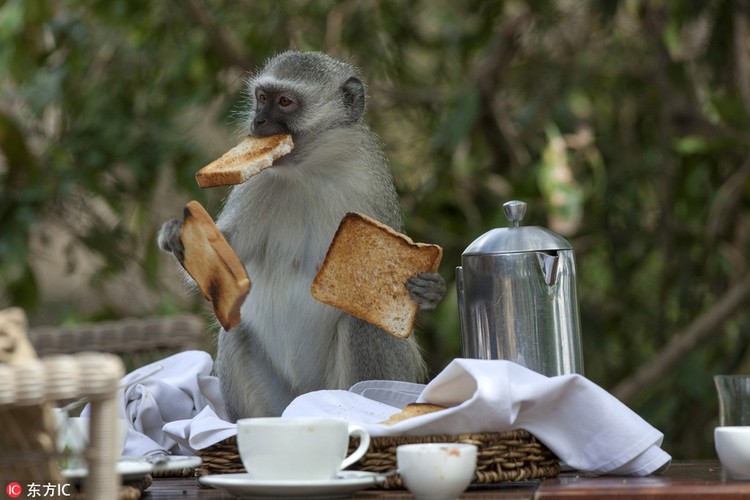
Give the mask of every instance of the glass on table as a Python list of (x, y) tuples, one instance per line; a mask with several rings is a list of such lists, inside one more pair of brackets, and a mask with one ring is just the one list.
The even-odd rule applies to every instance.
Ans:
[(714, 375), (714, 381), (718, 395), (719, 407), (719, 416), (720, 426), (750, 426), (750, 375)]

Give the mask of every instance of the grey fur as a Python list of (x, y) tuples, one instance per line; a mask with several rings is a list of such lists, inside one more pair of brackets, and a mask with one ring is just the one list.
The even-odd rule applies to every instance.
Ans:
[[(425, 376), (425, 367), (414, 336), (400, 340), (370, 324), (315, 300), (310, 293), (311, 283), (318, 270), (342, 217), (351, 210), (367, 214), (401, 232), (402, 215), (388, 164), (379, 141), (362, 120), (365, 104), (365, 88), (354, 67), (320, 53), (287, 52), (270, 59), (265, 68), (248, 82), (249, 93), (254, 97), (256, 85), (274, 91), (292, 92), (301, 106), (289, 120), (295, 144), (293, 152), (275, 163), (273, 168), (232, 189), (216, 222), (248, 270), (253, 286), (242, 308), (242, 323), (230, 332), (220, 331), (216, 367), (230, 418), (279, 415), (291, 400), (302, 393), (322, 389), (347, 389), (359, 380), (382, 379), (417, 381)], [(405, 283), (415, 301), (423, 308), (433, 308), (445, 291), (444, 281), (435, 273)], [(165, 251), (180, 250), (174, 243), (174, 223), (166, 222), (158, 242)], [(256, 103), (251, 100), (246, 127), (251, 133)]]

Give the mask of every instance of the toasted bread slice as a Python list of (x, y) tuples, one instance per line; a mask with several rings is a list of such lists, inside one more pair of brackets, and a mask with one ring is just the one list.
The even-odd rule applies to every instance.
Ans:
[(191, 201), (185, 207), (181, 239), (184, 249), (184, 259), (180, 263), (197, 284), (204, 298), (212, 302), (213, 309), (218, 320), (224, 329), (228, 331), (240, 323), (240, 309), (249, 291), (250, 282), (244, 266), (202, 205), (196, 201)]
[(432, 413), (447, 408), (443, 406), (427, 403), (411, 403), (404, 407), (401, 411), (390, 416), (386, 421), (380, 422), (381, 424), (389, 426), (408, 419), (421, 415)]
[(281, 134), (265, 137), (255, 137), (248, 134), (239, 144), (228, 151), (218, 159), (200, 169), (196, 174), (196, 180), (199, 186), (203, 188), (225, 185), (233, 185), (243, 183), (263, 170), (271, 166), (275, 160), (291, 152), (294, 146), (291, 135), (287, 134)]
[(405, 285), (408, 279), (422, 272), (437, 272), (442, 255), (442, 248), (433, 244), (414, 243), (411, 239), (376, 220), (362, 214), (351, 212), (343, 218), (330, 246), (324, 261), (312, 284), (311, 290), (313, 297), (322, 302), (338, 308), (354, 316), (369, 322), (398, 337), (405, 338), (411, 333), (418, 308), (417, 304), (411, 299)]

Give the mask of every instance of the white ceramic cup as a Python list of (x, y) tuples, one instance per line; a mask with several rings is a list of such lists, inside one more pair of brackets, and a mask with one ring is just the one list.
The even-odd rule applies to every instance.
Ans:
[(405, 444), (397, 447), (397, 469), (407, 489), (418, 499), (456, 499), (467, 489), (475, 474), (477, 459), (477, 446), (470, 444), (442, 443)]
[(721, 427), (716, 427), (714, 431), (714, 438), (715, 448), (720, 461), (731, 477), (738, 480), (750, 480), (750, 426), (725, 426)]
[[(329, 480), (334, 478), (339, 471), (355, 463), (367, 452), (371, 438), (364, 428), (341, 419), (321, 417), (303, 417), (295, 418), (272, 417), (270, 418), (246, 418), (237, 421), (237, 444), (242, 462), (246, 470), (254, 479), (287, 481), (302, 480)], [(350, 436), (359, 437), (359, 446), (351, 455), (347, 456)]]

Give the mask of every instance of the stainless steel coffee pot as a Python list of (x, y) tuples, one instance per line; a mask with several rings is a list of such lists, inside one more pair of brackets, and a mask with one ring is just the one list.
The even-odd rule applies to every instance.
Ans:
[(461, 265), (456, 270), (461, 333), (462, 355), (469, 358), (509, 360), (548, 376), (583, 372), (579, 311), (577, 299), (575, 258), (572, 246), (561, 236), (545, 228), (520, 225), (528, 206), (522, 201), (509, 201), (503, 205), (505, 213), (511, 223), (510, 227), (493, 229), (473, 241), (462, 254)]

